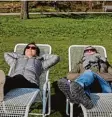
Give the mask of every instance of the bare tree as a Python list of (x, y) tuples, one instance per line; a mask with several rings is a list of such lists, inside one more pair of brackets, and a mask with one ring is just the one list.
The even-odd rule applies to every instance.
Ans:
[(28, 1), (21, 1), (21, 13), (20, 18), (23, 19), (29, 19), (29, 12), (28, 5)]

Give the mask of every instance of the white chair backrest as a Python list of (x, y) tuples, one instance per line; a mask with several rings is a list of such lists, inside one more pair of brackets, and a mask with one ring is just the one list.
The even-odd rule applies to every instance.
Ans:
[[(47, 44), (35, 44), (39, 47), (40, 51), (40, 56), (44, 54), (51, 54), (51, 46)], [(15, 52), (22, 54), (23, 54), (24, 48), (25, 48), (27, 44), (23, 44), (19, 43), (21, 44), (17, 44), (14, 49), (14, 53)]]
[(69, 62), (69, 71), (71, 71), (80, 60), (81, 59), (83, 54), (84, 48), (88, 46), (92, 46), (96, 48), (97, 50), (101, 55), (102, 56), (107, 58), (106, 50), (103, 46), (95, 45), (71, 45), (68, 50)]
[[(35, 44), (39, 47), (40, 51), (40, 56), (44, 54), (51, 54), (51, 46), (47, 44)], [(25, 48), (27, 44), (22, 43), (18, 43), (20, 44), (15, 45), (14, 52), (16, 52), (22, 54), (23, 54), (24, 48)], [(43, 85), (46, 80), (48, 80), (49, 71), (44, 71), (41, 75), (39, 79), (40, 81), (40, 86), (44, 86)], [(11, 70), (11, 69), (10, 67), (9, 74), (10, 76)]]

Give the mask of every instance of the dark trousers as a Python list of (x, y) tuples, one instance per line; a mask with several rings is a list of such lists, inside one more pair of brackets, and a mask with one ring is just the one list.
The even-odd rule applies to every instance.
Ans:
[(7, 76), (6, 77), (6, 81), (4, 87), (4, 95), (12, 89), (19, 88), (40, 88), (34, 83), (32, 83), (28, 81), (28, 80), (24, 78), (25, 77), (21, 75), (17, 75), (13, 77)]

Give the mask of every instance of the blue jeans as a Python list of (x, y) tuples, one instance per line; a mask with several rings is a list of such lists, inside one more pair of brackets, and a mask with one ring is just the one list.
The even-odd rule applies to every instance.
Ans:
[(96, 73), (94, 73), (94, 72), (90, 70), (87, 70), (79, 76), (75, 81), (76, 82), (80, 84), (84, 89), (88, 89), (84, 91), (88, 92), (86, 93), (91, 93), (91, 90), (89, 88), (93, 83), (96, 79), (99, 83), (102, 90), (102, 93), (112, 93), (112, 89), (108, 82), (106, 81), (100, 76)]

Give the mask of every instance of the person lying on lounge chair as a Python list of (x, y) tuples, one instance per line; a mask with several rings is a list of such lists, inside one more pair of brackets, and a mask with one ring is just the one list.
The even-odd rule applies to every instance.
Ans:
[(11, 75), (5, 77), (5, 75), (3, 71), (1, 69), (0, 74), (0, 102), (3, 101), (4, 97), (4, 95), (12, 89), (19, 88), (39, 88), (39, 77), (42, 73), (45, 69), (46, 70), (51, 67), (58, 63), (60, 59), (58, 55), (49, 54), (45, 54), (41, 56), (39, 56), (40, 52), (40, 50), (36, 45), (35, 43), (29, 43), (25, 48), (23, 54), (19, 54), (15, 52), (10, 52), (12, 53), (6, 52), (4, 54), (5, 59), (8, 64), (12, 69)]
[(90, 93), (96, 92), (105, 93), (112, 93), (112, 88), (108, 81), (112, 81), (112, 68), (110, 64), (108, 63), (107, 59), (101, 56), (96, 49), (97, 48), (91, 47), (93, 46), (89, 46), (84, 49), (82, 58), (81, 59), (77, 64), (73, 70), (69, 72), (65, 78), (63, 78), (59, 79), (58, 84), (59, 88), (71, 102), (78, 104), (82, 104), (86, 107), (84, 108), (90, 109), (94, 106), (91, 99), (90, 98)]

